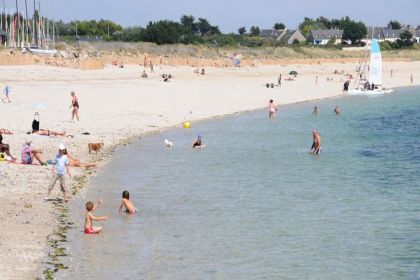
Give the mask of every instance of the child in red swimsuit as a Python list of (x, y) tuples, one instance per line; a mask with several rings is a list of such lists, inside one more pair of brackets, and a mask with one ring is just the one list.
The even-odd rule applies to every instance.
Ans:
[(100, 227), (93, 227), (93, 221), (99, 221), (106, 220), (108, 216), (101, 216), (97, 217), (93, 215), (93, 211), (101, 204), (101, 200), (99, 200), (95, 205), (92, 201), (88, 201), (86, 204), (86, 208), (87, 212), (86, 214), (85, 221), (84, 230), (86, 234), (97, 234), (101, 232), (102, 228)]

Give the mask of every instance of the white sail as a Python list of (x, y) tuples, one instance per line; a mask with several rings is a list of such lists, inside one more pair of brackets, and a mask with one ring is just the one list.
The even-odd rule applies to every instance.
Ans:
[(381, 53), (379, 45), (378, 40), (372, 38), (371, 49), (370, 63), (369, 70), (369, 81), (372, 85), (372, 83), (376, 85), (382, 85), (382, 62)]

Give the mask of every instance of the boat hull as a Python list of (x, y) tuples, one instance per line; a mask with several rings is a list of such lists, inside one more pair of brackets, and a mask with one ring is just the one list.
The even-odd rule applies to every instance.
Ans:
[(34, 54), (40, 55), (51, 56), (55, 55), (57, 52), (57, 50), (53, 50), (39, 49), (34, 49), (30, 48), (29, 51)]
[(393, 90), (391, 89), (379, 89), (371, 90), (359, 89), (355, 89), (350, 91), (349, 90), (349, 95), (353, 95), (368, 96), (374, 96), (381, 95), (393, 92)]

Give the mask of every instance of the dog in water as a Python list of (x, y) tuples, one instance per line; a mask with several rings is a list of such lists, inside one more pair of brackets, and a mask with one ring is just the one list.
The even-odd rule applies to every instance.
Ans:
[(96, 153), (100, 151), (104, 144), (103, 142), (101, 143), (90, 143), (88, 144), (89, 154), (93, 151), (97, 152)]

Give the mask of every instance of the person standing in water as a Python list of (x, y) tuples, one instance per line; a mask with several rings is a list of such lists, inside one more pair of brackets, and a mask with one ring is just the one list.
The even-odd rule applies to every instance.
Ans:
[(339, 115), (340, 113), (340, 109), (338, 105), (337, 105), (334, 110), (333, 112), (335, 115)]
[(413, 83), (413, 74), (411, 74), (410, 76), (411, 86)]
[(319, 110), (317, 106), (314, 106), (314, 109), (312, 115), (318, 116), (319, 112)]
[(274, 104), (273, 99), (270, 99), (268, 108), (269, 110), (269, 118), (273, 118), (273, 120), (276, 116), (277, 109)]
[(72, 120), (71, 118), (72, 122), (76, 116), (77, 123), (79, 120), (79, 107), (78, 98), (75, 93), (74, 91), (71, 92), (72, 100), (71, 104), (70, 109), (72, 108)]
[(319, 154), (321, 150), (321, 138), (319, 134), (316, 129), (313, 129), (313, 143), (311, 149), (312, 154), (316, 155), (320, 155)]

